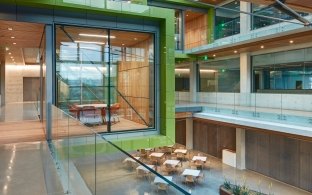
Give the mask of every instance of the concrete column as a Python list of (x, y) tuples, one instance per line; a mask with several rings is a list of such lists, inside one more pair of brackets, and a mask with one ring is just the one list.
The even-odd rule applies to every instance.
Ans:
[(191, 118), (186, 118), (186, 148), (191, 149), (193, 149), (193, 119)]
[(237, 128), (236, 129), (236, 167), (241, 170), (246, 169), (246, 161), (245, 144), (245, 129)]
[(190, 101), (192, 102), (196, 102), (197, 98), (197, 72), (196, 74), (197, 68), (197, 62), (193, 62), (190, 66)]
[(251, 65), (250, 54), (248, 53), (240, 53), (240, 92), (243, 93), (250, 93), (251, 91)]
[[(240, 32), (241, 34), (245, 34), (249, 32), (251, 29), (251, 15), (246, 14), (242, 13), (240, 13)], [(251, 3), (247, 2), (240, 1), (240, 11), (249, 12), (250, 14), (251, 10)]]

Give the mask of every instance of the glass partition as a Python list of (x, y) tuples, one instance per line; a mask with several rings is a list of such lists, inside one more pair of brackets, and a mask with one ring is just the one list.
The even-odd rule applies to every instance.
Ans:
[[(293, 17), (271, 6), (263, 5), (252, 4), (252, 13), (259, 15), (268, 16), (274, 18), (282, 19), (286, 20), (290, 20), (294, 19)], [(259, 16), (252, 15), (252, 28), (253, 30), (268, 26), (280, 23), (283, 21), (279, 20), (278, 20), (266, 18)], [(308, 13), (298, 12), (297, 12), (299, 15), (304, 17), (305, 16), (309, 15)]]
[(146, 129), (155, 128), (155, 94), (154, 46), (154, 35), (150, 33), (143, 33), (92, 28), (56, 25), (56, 71), (57, 93), (57, 106), (69, 113), (85, 124), (94, 127), (98, 132)]
[(312, 93), (312, 69), (311, 48), (295, 50), (252, 56), (253, 82), (253, 88), (254, 92), (263, 93)]
[(234, 1), (232, 2), (227, 4), (222, 6), (222, 7), (231, 9), (236, 11), (227, 10), (220, 8), (216, 9), (215, 14), (215, 39), (219, 39), (241, 33), (240, 32), (240, 1)]
[(236, 59), (231, 59), (219, 61), (207, 62), (202, 62), (200, 63), (199, 74), (199, 91), (202, 92), (239, 92), (240, 90), (240, 71), (239, 58), (234, 58)]
[[(97, 133), (90, 128), (84, 125), (78, 120), (56, 107), (51, 106), (52, 118), (52, 130), (53, 134), (52, 139), (49, 145), (60, 179), (64, 193), (69, 194), (161, 194), (165, 193), (170, 194), (190, 194), (185, 186), (180, 183), (179, 175), (165, 176), (164, 167), (162, 164), (169, 151), (171, 152), (173, 146), (157, 148), (149, 148), (153, 141), (147, 138), (141, 140), (141, 143), (129, 142), (129, 140), (111, 140), (102, 135)], [(156, 159), (150, 156), (155, 152), (164, 152), (162, 158)], [(164, 143), (159, 142), (158, 145), (169, 145), (173, 144), (172, 142)], [(139, 148), (146, 145), (146, 149)], [(176, 170), (180, 170), (181, 163)]]
[(185, 92), (190, 90), (190, 67), (188, 66), (180, 66), (175, 68), (175, 91), (183, 91)]

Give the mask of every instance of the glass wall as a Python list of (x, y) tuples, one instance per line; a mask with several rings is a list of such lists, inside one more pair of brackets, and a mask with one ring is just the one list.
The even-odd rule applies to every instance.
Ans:
[(223, 6), (222, 7), (231, 9), (236, 11), (226, 10), (221, 8), (217, 8), (215, 12), (215, 39), (219, 39), (241, 33), (240, 32), (240, 2), (235, 0), (236, 1), (234, 1)]
[(303, 49), (280, 52), (268, 54), (258, 55), (252, 57), (253, 77), (253, 88), (254, 92), (260, 92), (277, 93), (281, 92), (292, 93), (312, 93), (312, 48), (306, 48), (308, 49)]
[(113, 31), (105, 29), (87, 28), (68, 26), (62, 26), (58, 25), (56, 28), (56, 58), (57, 106), (70, 113), (82, 122), (95, 128), (100, 131), (115, 131), (154, 128), (155, 109), (154, 101), (154, 41), (153, 34), (122, 31)]
[(240, 92), (240, 67), (239, 58), (234, 58), (236, 59), (231, 59), (219, 61), (208, 62), (204, 62), (200, 63), (199, 72), (199, 91), (202, 92)]
[(181, 91), (188, 92), (190, 89), (190, 70), (189, 66), (182, 66), (175, 68), (175, 91)]
[[(294, 19), (294, 18), (273, 7), (264, 5), (260, 5), (252, 4), (252, 13), (259, 15), (269, 16), (272, 17), (286, 20), (290, 20)], [(261, 17), (257, 16), (252, 16), (252, 28), (253, 30), (256, 29), (272, 25), (282, 22), (283, 21), (266, 18)], [(297, 13), (302, 16), (306, 16), (308, 15), (307, 13), (299, 12)]]
[(182, 11), (180, 10), (176, 10), (175, 13), (175, 39), (174, 37), (175, 41), (175, 49), (178, 50), (183, 50), (182, 33)]

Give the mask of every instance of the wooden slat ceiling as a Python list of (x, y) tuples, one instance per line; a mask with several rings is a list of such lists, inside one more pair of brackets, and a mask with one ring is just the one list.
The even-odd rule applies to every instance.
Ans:
[(205, 14), (203, 13), (194, 12), (190, 11), (186, 11), (185, 16), (185, 18), (186, 22), (190, 21), (194, 19), (203, 15)]
[[(312, 13), (312, 0), (286, 0), (285, 4), (293, 9), (297, 10), (295, 11), (300, 11), (305, 12)], [(274, 3), (276, 1), (272, 0), (240, 0), (242, 1), (251, 2), (256, 4), (265, 5), (270, 5)]]
[[(244, 52), (253, 52), (258, 51), (264, 49), (271, 49), (275, 48), (282, 47), (299, 44), (307, 43), (311, 42), (312, 38), (312, 30), (307, 31), (294, 34), (277, 37), (249, 43), (242, 44), (226, 48), (213, 50), (205, 53), (201, 53), (200, 55), (207, 55), (212, 58), (216, 57), (216, 58), (220, 57), (229, 56), (236, 54), (238, 54)], [(238, 51), (235, 54), (234, 51)]]
[(35, 56), (37, 56), (38, 50), (43, 32), (45, 26), (41, 24), (29, 23), (18, 22), (6, 21), (0, 21), (0, 61), (4, 61), (8, 64), (25, 65), (25, 60), (29, 64), (35, 64), (37, 60), (34, 60)]

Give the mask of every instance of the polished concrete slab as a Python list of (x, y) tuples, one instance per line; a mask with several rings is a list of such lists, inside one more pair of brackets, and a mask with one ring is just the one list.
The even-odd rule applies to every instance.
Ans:
[[(97, 194), (116, 194), (124, 195), (129, 194), (134, 195), (161, 194), (163, 193), (158, 192), (156, 186), (153, 184), (154, 176), (147, 178), (138, 178), (135, 169), (129, 169), (122, 161), (127, 157), (123, 154), (119, 153), (114, 154), (98, 155), (96, 158), (92, 157), (78, 158), (73, 161), (87, 185), (91, 189), (97, 189)], [(260, 191), (267, 194), (282, 195), (308, 195), (312, 193), (307, 192), (265, 176), (248, 170), (239, 170), (224, 164), (218, 159), (208, 155), (208, 162), (203, 171), (205, 176), (204, 180), (199, 182), (194, 185), (187, 185), (183, 182), (185, 177), (180, 175), (184, 169), (189, 167), (189, 162), (183, 162), (183, 166), (178, 173), (173, 174), (173, 182), (192, 194), (201, 195), (209, 194), (210, 195), (219, 194), (219, 186), (222, 185), (225, 179), (231, 181), (231, 183), (244, 184), (254, 190), (262, 190)], [(182, 194), (172, 187), (171, 186), (166, 194)]]
[(31, 142), (27, 143), (23, 143), (0, 145), (0, 157), (1, 161), (0, 166), (0, 194), (5, 195), (48, 195), (53, 194), (58, 195), (64, 194), (64, 193), (58, 180), (56, 172), (52, 162), (49, 158), (48, 148), (46, 144), (42, 142)]

